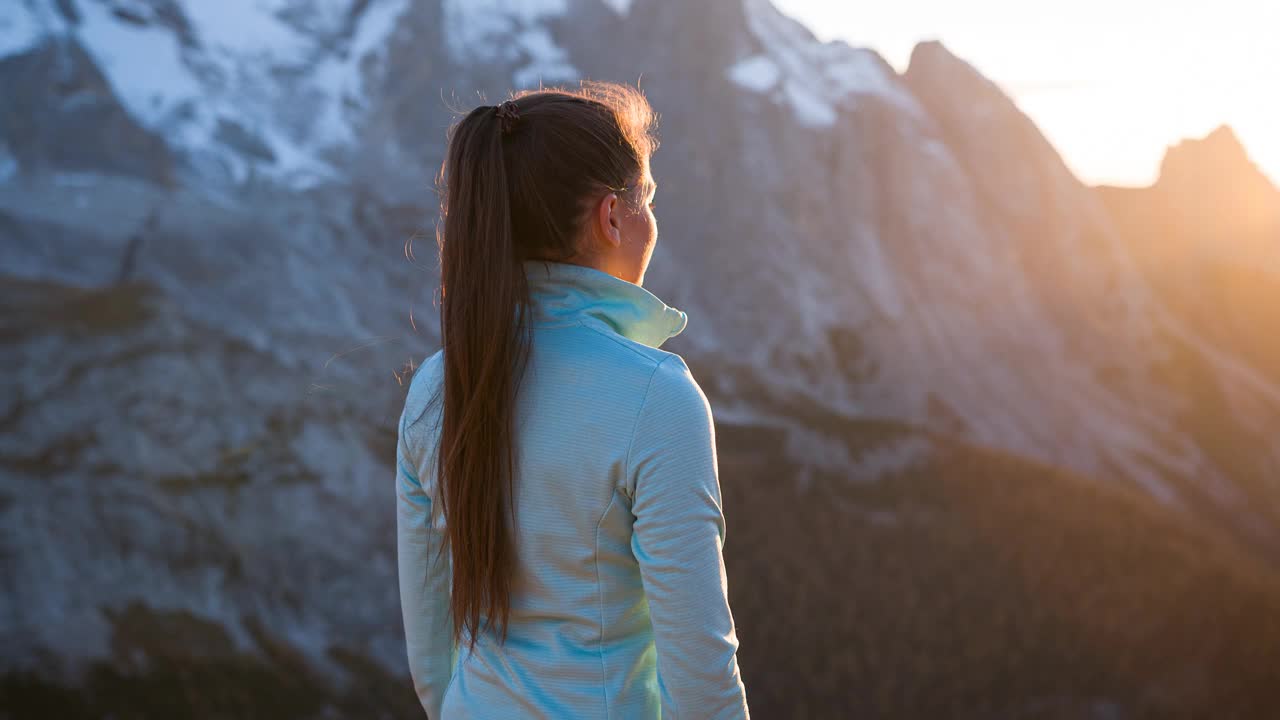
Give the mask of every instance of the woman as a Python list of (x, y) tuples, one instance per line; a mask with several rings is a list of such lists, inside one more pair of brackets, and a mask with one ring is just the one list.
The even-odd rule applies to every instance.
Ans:
[(410, 665), (417, 694), (432, 720), (466, 718), (748, 718), (722, 552), (725, 534), (711, 409), (682, 358), (658, 347), (685, 328), (687, 315), (640, 287), (657, 238), (649, 157), (655, 147), (652, 111), (641, 92), (627, 86), (586, 82), (580, 90), (527, 91), (497, 106), (476, 107), (452, 128), (442, 174), (440, 350), (422, 364), (412, 380), (400, 424), (398, 451), (398, 554), (401, 597)]

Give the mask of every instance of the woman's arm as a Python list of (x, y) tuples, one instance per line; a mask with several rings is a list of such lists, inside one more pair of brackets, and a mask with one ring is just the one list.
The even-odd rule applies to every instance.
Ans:
[(709, 403), (681, 357), (673, 355), (660, 362), (652, 378), (636, 424), (628, 462), (628, 482), (632, 484), (634, 522), (632, 548), (640, 568), (654, 631), (664, 717), (724, 719), (750, 717), (736, 657), (738, 642), (727, 595), (727, 578), (722, 553), (725, 536), (712, 415)]
[(401, 416), (397, 452), (397, 522), (399, 585), (409, 665), (416, 693), (431, 720), (438, 720), (444, 695), (456, 666), (458, 651), (453, 639), (449, 610), (451, 579), (451, 560), (447, 548), (437, 563), (436, 552), (445, 541), (443, 527), (433, 521), (431, 496), (418, 478), (417, 464), (406, 440), (405, 417)]

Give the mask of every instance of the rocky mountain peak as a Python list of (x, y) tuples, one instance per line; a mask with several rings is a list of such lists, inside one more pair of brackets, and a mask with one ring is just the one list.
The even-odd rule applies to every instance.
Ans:
[(1174, 189), (1189, 190), (1223, 196), (1246, 194), (1248, 202), (1275, 201), (1277, 190), (1261, 170), (1252, 160), (1243, 144), (1230, 126), (1224, 125), (1217, 128), (1203, 138), (1182, 140), (1168, 149), (1161, 165), (1159, 186)]

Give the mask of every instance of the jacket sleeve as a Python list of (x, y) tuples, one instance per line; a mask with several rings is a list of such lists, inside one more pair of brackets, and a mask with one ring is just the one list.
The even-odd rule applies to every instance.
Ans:
[(727, 594), (728, 584), (722, 552), (726, 533), (718, 474), (714, 426), (709, 402), (681, 357), (673, 354), (661, 362), (652, 377), (634, 430), (627, 474), (634, 518), (632, 548), (641, 572), (655, 638), (663, 718), (749, 718), (749, 711), (736, 657), (738, 641)]
[(406, 438), (405, 419), (402, 415), (397, 446), (397, 547), (399, 586), (409, 666), (416, 693), (430, 720), (439, 720), (444, 693), (450, 683), (459, 653), (453, 639), (449, 608), (451, 581), (451, 560), (447, 548), (437, 563), (436, 552), (445, 540), (443, 524), (434, 523), (432, 496), (419, 480), (418, 469)]

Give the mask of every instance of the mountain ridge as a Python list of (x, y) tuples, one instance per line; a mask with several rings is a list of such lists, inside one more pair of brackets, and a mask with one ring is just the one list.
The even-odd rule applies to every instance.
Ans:
[[(188, 615), (214, 625), (248, 655), (288, 669), (272, 649), (288, 648), (336, 678), (353, 656), (394, 674), (404, 671), (394, 595), (373, 590), (394, 586), (385, 485), (401, 388), (396, 373), (438, 346), (431, 290), (439, 276), (423, 243), (434, 220), (432, 185), (454, 111), (546, 73), (641, 82), (662, 119), (663, 144), (653, 161), (665, 197), (649, 289), (690, 314), (690, 328), (669, 346), (689, 359), (724, 425), (768, 440), (770, 473), (749, 473), (750, 443), (726, 445), (726, 497), (738, 497), (744, 524), (768, 525), (768, 516), (746, 499), (778, 482), (780, 497), (842, 482), (891, 494), (905, 476), (917, 502), (936, 509), (952, 477), (941, 447), (978, 448), (968, 476), (1034, 484), (1048, 469), (1144, 493), (1164, 519), (1226, 544), (1250, 569), (1280, 558), (1280, 514), (1272, 500), (1280, 403), (1249, 379), (1266, 365), (1171, 305), (1114, 204), (1076, 179), (1032, 123), (1001, 90), (939, 44), (921, 44), (902, 75), (869, 50), (823, 42), (761, 0), (488, 3), (282, 0), (238, 4), (232, 18), (263, 30), (240, 38), (209, 8), (175, 0), (22, 0), (0, 25), (0, 93), (22, 99), (24, 114), (0, 116), (0, 294), (20, 315), (3, 326), (5, 364), (21, 369), (3, 381), (0, 505), (5, 524), (5, 667), (28, 668), (39, 656), (123, 673), (112, 643), (143, 643), (131, 635)], [(817, 567), (804, 566), (800, 590), (820, 604), (839, 600)], [(852, 518), (884, 518), (871, 500), (843, 504)], [(137, 51), (150, 47), (160, 68), (137, 71)], [(732, 564), (755, 568), (756, 556), (729, 546)], [(960, 702), (967, 690), (941, 689), (929, 702)], [(1162, 569), (1131, 590), (1138, 595), (1167, 580)], [(986, 499), (1000, 519), (1035, 521)], [(450, 46), (461, 37), (487, 39), (484, 48)], [(13, 30), (34, 27), (58, 37), (42, 40)], [(991, 578), (974, 593), (1003, 591)], [(1131, 517), (1107, 502), (1106, 517)], [(770, 622), (758, 609), (744, 623)]]

